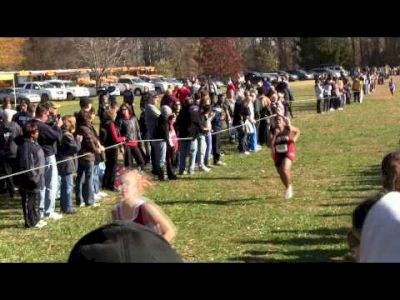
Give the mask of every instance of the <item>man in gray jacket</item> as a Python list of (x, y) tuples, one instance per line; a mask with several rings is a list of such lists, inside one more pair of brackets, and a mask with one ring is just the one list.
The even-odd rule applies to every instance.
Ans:
[[(160, 116), (160, 111), (156, 105), (160, 98), (156, 95), (151, 95), (148, 100), (146, 105), (145, 106), (145, 119), (147, 130), (147, 134), (146, 139), (154, 139), (154, 131), (158, 121), (158, 117)], [(157, 175), (158, 175), (158, 171), (157, 168), (155, 151), (156, 147), (156, 142), (151, 142), (151, 154), (152, 170), (152, 174)]]

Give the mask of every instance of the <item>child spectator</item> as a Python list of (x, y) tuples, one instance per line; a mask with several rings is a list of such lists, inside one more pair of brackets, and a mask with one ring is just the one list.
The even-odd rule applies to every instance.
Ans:
[[(39, 206), (40, 198), (40, 190), (44, 188), (44, 176), (45, 168), (39, 168), (41, 169), (32, 170), (18, 176), (19, 190), (21, 197), (25, 223), (25, 227), (36, 227), (40, 228), (47, 225), (46, 221), (40, 220)], [(42, 148), (38, 143), (39, 133), (39, 129), (35, 123), (27, 123), (23, 129), (23, 139), (22, 144), (19, 144), (17, 155), (17, 160), (19, 164), (19, 170), (21, 171), (39, 167), (45, 165), (45, 157)]]

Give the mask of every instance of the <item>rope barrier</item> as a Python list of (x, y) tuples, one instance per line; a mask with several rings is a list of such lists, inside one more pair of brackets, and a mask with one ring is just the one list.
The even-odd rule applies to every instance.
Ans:
[[(51, 166), (51, 164), (47, 164), (45, 165), (44, 165), (29, 169), (6, 175), (0, 177), (0, 180), (3, 180), (12, 177), (24, 174), (32, 171), (37, 170)], [(69, 158), (62, 160), (57, 161), (56, 164), (57, 165), (61, 163), (77, 159), (91, 154), (93, 153), (87, 153)], [(230, 130), (245, 126), (245, 124), (241, 124), (236, 126), (235, 126), (215, 132), (212, 132), (211, 135), (215, 135)], [(149, 142), (160, 142), (165, 140), (163, 139), (148, 139), (146, 140), (137, 140), (138, 143)], [(110, 149), (118, 147), (126, 143), (126, 141), (114, 145), (108, 146), (104, 148), (104, 152)], [(265, 117), (255, 120), (255, 122), (256, 122), (276, 116), (277, 115), (272, 115), (270, 116)], [(177, 140), (192, 140), (195, 138), (191, 137), (188, 137), (184, 138), (177, 138)]]

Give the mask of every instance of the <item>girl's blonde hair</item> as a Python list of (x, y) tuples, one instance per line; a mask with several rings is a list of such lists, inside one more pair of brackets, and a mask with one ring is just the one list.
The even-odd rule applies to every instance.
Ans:
[(154, 186), (154, 184), (152, 180), (145, 174), (133, 169), (125, 169), (120, 176), (130, 176), (132, 181), (136, 182), (136, 184), (138, 196), (142, 195), (143, 193), (149, 189)]
[(62, 128), (62, 129), (67, 131), (71, 133), (73, 133), (75, 131), (76, 125), (76, 118), (74, 116), (70, 115), (67, 115), (62, 118), (63, 123)]

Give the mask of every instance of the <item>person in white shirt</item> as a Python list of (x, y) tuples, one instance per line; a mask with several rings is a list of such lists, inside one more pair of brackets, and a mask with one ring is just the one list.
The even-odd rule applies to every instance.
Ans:
[(317, 103), (316, 110), (317, 108), (317, 113), (321, 113), (321, 104), (324, 99), (324, 95), (323, 92), (324, 90), (321, 81), (317, 79), (316, 81), (315, 79), (315, 87), (314, 87), (316, 99), (317, 99)]
[(330, 108), (331, 104), (331, 98), (332, 86), (329, 80), (326, 80), (323, 87), (323, 96), (324, 100), (323, 109), (324, 112), (328, 112)]

